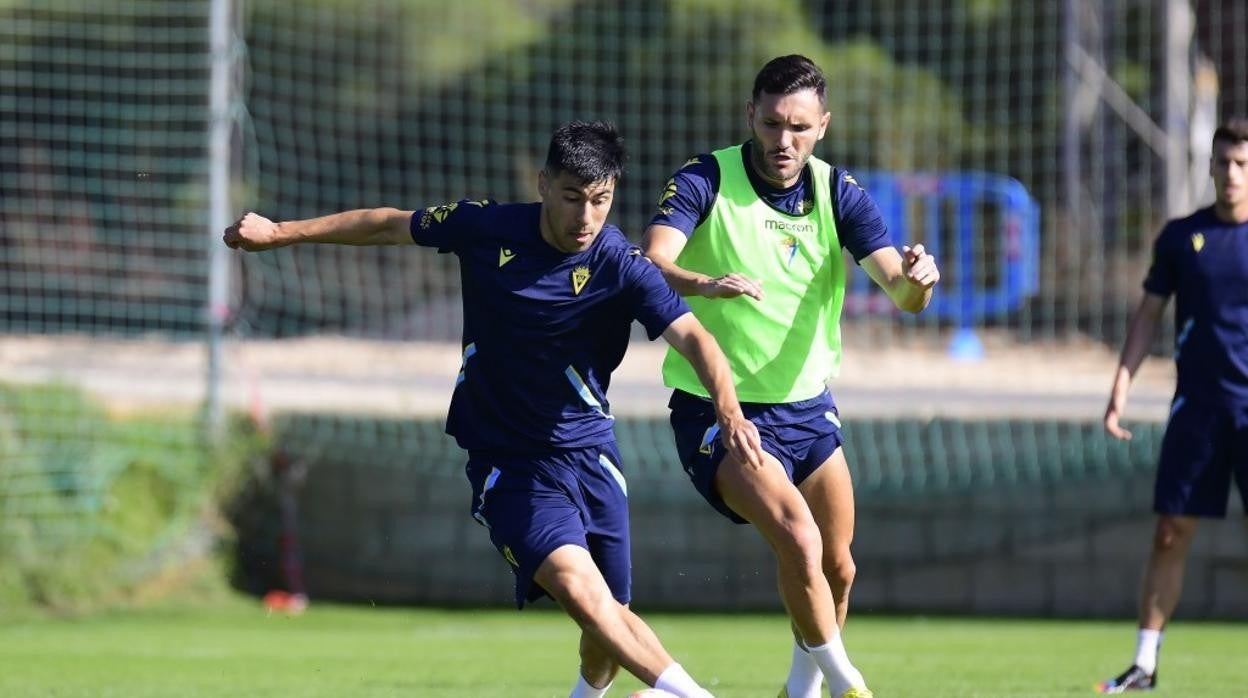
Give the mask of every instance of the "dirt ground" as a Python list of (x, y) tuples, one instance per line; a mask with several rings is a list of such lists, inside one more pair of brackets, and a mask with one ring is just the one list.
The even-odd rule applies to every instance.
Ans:
[[(829, 383), (844, 417), (1022, 417), (1099, 420), (1118, 357), (1100, 344), (1071, 342), (1014, 342), (986, 337), (984, 358), (974, 361), (955, 359), (940, 342), (922, 339), (907, 342), (850, 335), (840, 375)], [(286, 340), (229, 340), (224, 349), (220, 399), (241, 409), (255, 404), (272, 411), (343, 411), (418, 416), (443, 415), (460, 362), (460, 347), (450, 343), (382, 342), (333, 337), (314, 337)], [(0, 380), (22, 382), (60, 381), (84, 388), (118, 411), (193, 407), (206, 397), (208, 381), (208, 353), (204, 343), (43, 335), (0, 337)], [(659, 370), (665, 345), (635, 341), (609, 388), (612, 412), (622, 415), (664, 415), (668, 391), (660, 385)], [(1172, 361), (1153, 357), (1144, 364), (1132, 389), (1127, 419), (1164, 420), (1174, 381)]]

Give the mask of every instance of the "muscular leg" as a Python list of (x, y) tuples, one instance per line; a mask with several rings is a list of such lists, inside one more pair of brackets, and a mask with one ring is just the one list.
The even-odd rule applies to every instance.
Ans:
[(754, 469), (727, 456), (716, 471), (715, 483), (721, 498), (739, 515), (754, 524), (769, 544), (777, 558), (778, 582), (782, 599), (805, 649), (794, 646), (794, 666), (785, 687), (785, 694), (802, 698), (819, 693), (819, 681), (811, 673), (807, 659), (813, 660), (826, 679), (833, 696), (841, 696), (853, 689), (865, 689), (865, 680), (846, 655), (837, 624), (836, 607), (823, 567), (823, 541), (809, 506), (778, 461), (770, 455), (762, 468)]
[[(584, 675), (594, 685), (606, 685), (598, 682), (608, 671), (608, 663), (620, 665), (649, 685), (654, 685), (660, 674), (674, 662), (650, 628), (626, 606), (616, 601), (588, 551), (576, 545), (565, 545), (552, 552), (540, 565), (533, 579), (548, 591), (582, 629), (582, 662), (586, 657), (587, 640), (590, 650), (590, 661), (594, 663), (595, 676)], [(610, 657), (605, 661), (601, 660), (602, 653)]]
[[(621, 667), (608, 648), (597, 641), (587, 631), (582, 631), (579, 650), (581, 659), (581, 675), (593, 686), (602, 687), (614, 681)], [(649, 629), (642, 619), (624, 605), (625, 612), (624, 618), (636, 635), (645, 635)]]
[(588, 632), (583, 630), (580, 641), (581, 674), (590, 685), (599, 688), (605, 687), (614, 680), (620, 667), (608, 649), (594, 639)]
[(721, 498), (741, 517), (754, 524), (771, 547), (777, 559), (779, 589), (783, 601), (802, 638), (810, 645), (822, 645), (835, 635), (837, 629), (835, 607), (829, 586), (822, 569), (822, 544), (818, 527), (807, 504), (778, 461), (769, 456), (764, 467), (756, 470), (738, 462), (731, 456), (726, 456), (716, 472), (715, 483)]
[(850, 551), (855, 522), (855, 509), (852, 482), (842, 448), (838, 449), (800, 485), (799, 490), (807, 502), (820, 531), (823, 544), (823, 570), (829, 584), (836, 607), (837, 626), (843, 627), (846, 619), (849, 593), (856, 573), (856, 567)]
[(1187, 552), (1195, 532), (1198, 520), (1194, 517), (1161, 515), (1158, 519), (1150, 555), (1142, 577), (1139, 604), (1139, 624), (1142, 629), (1162, 630), (1172, 614), (1181, 594)]

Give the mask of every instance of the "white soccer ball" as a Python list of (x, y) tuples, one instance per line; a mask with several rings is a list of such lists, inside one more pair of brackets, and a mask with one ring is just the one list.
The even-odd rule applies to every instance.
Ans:
[(677, 695), (658, 688), (647, 688), (631, 694), (628, 698), (679, 698)]

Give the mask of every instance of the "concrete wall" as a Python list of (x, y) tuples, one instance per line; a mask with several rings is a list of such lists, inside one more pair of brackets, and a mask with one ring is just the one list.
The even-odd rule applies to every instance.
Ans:
[[(1139, 574), (1152, 537), (1151, 474), (1116, 480), (1088, 480), (1031, 488), (1007, 487), (919, 498), (860, 498), (855, 553), (859, 571), (852, 602), (858, 612), (934, 612), (1087, 617), (1133, 617)], [(490, 545), (486, 531), (468, 516), (469, 488), (461, 473), (433, 473), (352, 463), (345, 460), (314, 463), (297, 499), (307, 583), (311, 596), (388, 603), (510, 605), (513, 583), (507, 565)], [(780, 609), (770, 553), (752, 527), (732, 525), (704, 504), (679, 471), (630, 477), (636, 606), (649, 609)], [(1229, 520), (1203, 523), (1190, 557), (1186, 586), (1177, 616), (1185, 618), (1248, 619), (1248, 531), (1235, 495)], [(272, 525), (243, 530), (244, 546), (260, 569), (277, 566), (271, 558)]]

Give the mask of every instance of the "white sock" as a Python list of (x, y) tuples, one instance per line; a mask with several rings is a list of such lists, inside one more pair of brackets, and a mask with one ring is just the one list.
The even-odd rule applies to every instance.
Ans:
[(1162, 638), (1162, 631), (1142, 628), (1138, 632), (1136, 653), (1134, 663), (1151, 676), (1156, 671), (1158, 652)]
[(818, 647), (807, 647), (808, 651), (820, 668), (828, 682), (829, 688), (832, 696), (839, 696), (850, 688), (866, 688), (865, 680), (860, 672), (853, 666), (848, 657), (839, 632), (836, 632), (826, 644)]
[(699, 686), (694, 680), (683, 668), (679, 663), (673, 663), (664, 670), (656, 680), (654, 687), (674, 694), (683, 698), (711, 698), (711, 694)]
[(788, 698), (820, 698), (823, 678), (820, 667), (812, 656), (796, 639), (793, 646), (793, 653), (790, 671), (785, 686)]
[(603, 698), (606, 694), (611, 685), (611, 682), (601, 688), (596, 688), (587, 682), (583, 676), (578, 674), (578, 679), (577, 683), (569, 697), (570, 698)]

